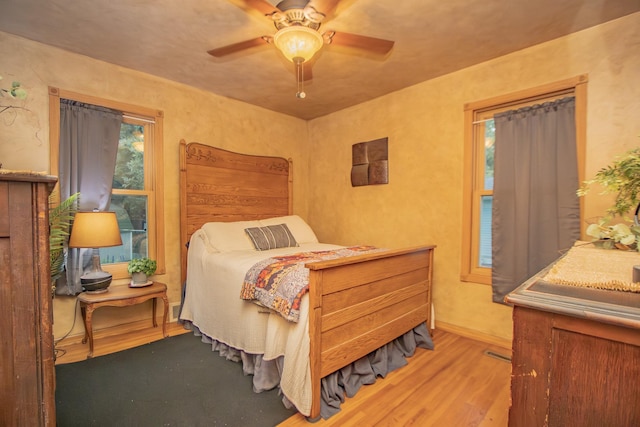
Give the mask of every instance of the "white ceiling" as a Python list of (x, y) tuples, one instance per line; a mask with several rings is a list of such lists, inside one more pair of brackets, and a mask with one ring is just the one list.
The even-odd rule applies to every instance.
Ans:
[(639, 11), (640, 0), (341, 0), (333, 18), (322, 24), (321, 31), (329, 29), (396, 41), (395, 46), (385, 59), (371, 58), (363, 53), (329, 45), (325, 46), (315, 61), (312, 80), (305, 83), (306, 99), (297, 99), (293, 65), (282, 58), (272, 45), (265, 45), (220, 59), (207, 54), (207, 50), (265, 35), (273, 35), (276, 31), (270, 19), (246, 7), (244, 0), (0, 0), (0, 30), (91, 57), (165, 78), (304, 119), (312, 119), (450, 72)]

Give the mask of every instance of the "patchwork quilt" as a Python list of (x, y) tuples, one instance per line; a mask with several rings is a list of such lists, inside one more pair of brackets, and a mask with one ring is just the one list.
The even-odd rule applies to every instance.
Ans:
[(371, 246), (353, 246), (332, 250), (300, 253), (292, 255), (280, 256), (268, 258), (253, 265), (246, 274), (240, 297), (245, 300), (252, 300), (275, 311), (291, 322), (297, 322), (300, 314), (300, 305), (302, 298), (308, 290), (309, 284), (309, 269), (304, 266), (308, 263), (359, 255), (384, 250)]

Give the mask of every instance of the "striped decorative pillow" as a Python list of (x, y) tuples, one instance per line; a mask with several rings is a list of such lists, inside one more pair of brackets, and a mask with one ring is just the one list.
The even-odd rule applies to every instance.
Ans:
[(256, 249), (261, 251), (266, 250), (289, 247), (295, 247), (299, 246), (286, 224), (280, 224), (261, 227), (256, 227), (246, 228), (245, 231), (253, 243)]

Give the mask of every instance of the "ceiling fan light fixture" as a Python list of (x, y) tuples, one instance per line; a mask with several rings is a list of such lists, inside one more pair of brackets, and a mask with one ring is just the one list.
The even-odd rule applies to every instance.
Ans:
[(315, 30), (304, 26), (295, 25), (280, 29), (273, 37), (273, 42), (276, 46), (289, 61), (294, 62), (294, 58), (302, 58), (304, 62), (310, 60), (321, 48), (324, 42), (323, 36)]

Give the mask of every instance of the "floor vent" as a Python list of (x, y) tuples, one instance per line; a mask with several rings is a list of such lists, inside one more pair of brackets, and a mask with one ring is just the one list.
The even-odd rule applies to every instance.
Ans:
[(173, 303), (175, 304), (170, 304), (170, 311), (169, 309), (170, 315), (170, 321), (175, 323), (178, 319), (180, 312), (180, 304), (178, 303)]
[(484, 353), (486, 355), (508, 363), (511, 363), (511, 358), (507, 356), (494, 352), (490, 350), (485, 350)]

